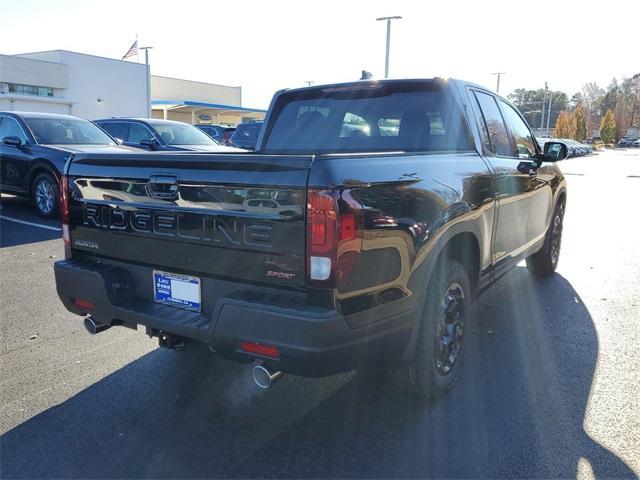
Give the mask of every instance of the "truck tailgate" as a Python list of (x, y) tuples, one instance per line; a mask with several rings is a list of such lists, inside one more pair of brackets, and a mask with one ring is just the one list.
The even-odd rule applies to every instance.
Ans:
[(305, 277), (305, 225), (306, 185), (313, 156), (282, 156), (258, 154), (155, 154), (144, 155), (76, 155), (68, 165), (69, 197), (69, 217), (72, 251), (94, 256), (121, 260), (149, 266), (164, 271), (302, 288)]

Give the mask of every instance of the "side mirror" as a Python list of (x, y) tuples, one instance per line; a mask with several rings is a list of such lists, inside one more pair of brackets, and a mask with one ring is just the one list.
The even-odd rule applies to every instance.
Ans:
[(566, 144), (561, 142), (546, 142), (544, 146), (544, 152), (540, 160), (544, 162), (555, 162), (566, 159), (568, 155), (568, 150)]
[(146, 147), (150, 148), (151, 150), (155, 150), (158, 145), (159, 145), (157, 140), (153, 138), (151, 139), (144, 139), (140, 140), (139, 144)]
[(23, 144), (20, 138), (16, 136), (8, 136), (3, 138), (3, 144), (11, 146), (19, 147)]

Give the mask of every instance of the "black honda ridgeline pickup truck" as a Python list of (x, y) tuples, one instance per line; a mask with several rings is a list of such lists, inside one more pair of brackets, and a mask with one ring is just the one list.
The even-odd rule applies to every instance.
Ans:
[(166, 348), (183, 348), (191, 340), (202, 342), (224, 357), (243, 362), (257, 362), (253, 369), (255, 382), (265, 389), (284, 372), (318, 377), (363, 367), (383, 367), (400, 386), (427, 397), (451, 386), (460, 368), (474, 298), (524, 258), (533, 275), (552, 275), (558, 262), (566, 194), (566, 182), (555, 162), (566, 157), (566, 145), (549, 141), (542, 152), (523, 118), (511, 104), (491, 91), (463, 81), (438, 79), (362, 81), (279, 91), (273, 98), (254, 153), (223, 153), (75, 154), (68, 160), (62, 181), (62, 223), (66, 259), (54, 263), (58, 295), (68, 310), (85, 318), (86, 329), (95, 334), (116, 325), (136, 328), (140, 324)]

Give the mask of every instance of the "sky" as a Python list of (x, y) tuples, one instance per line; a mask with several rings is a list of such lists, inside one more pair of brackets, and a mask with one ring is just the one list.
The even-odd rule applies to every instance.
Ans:
[(497, 78), (490, 73), (502, 72), (500, 92), (506, 94), (517, 88), (542, 88), (547, 80), (549, 88), (573, 95), (587, 82), (596, 82), (605, 88), (613, 77), (628, 77), (640, 71), (640, 1), (625, 0), (575, 1), (555, 0), (519, 1), (333, 0), (313, 1), (261, 0), (155, 1), (137, 0), (100, 2), (96, 0), (0, 0), (0, 53), (11, 54), (57, 49), (62, 49), (121, 59), (138, 34), (141, 46), (154, 46), (149, 55), (152, 74), (242, 87), (243, 107), (266, 108), (277, 89), (304, 85), (306, 81), (325, 83), (356, 80), (364, 68), (376, 78), (384, 78), (386, 22), (376, 22), (376, 17), (395, 15), (404, 17), (391, 25), (390, 77), (452, 77), (472, 81), (495, 89)]

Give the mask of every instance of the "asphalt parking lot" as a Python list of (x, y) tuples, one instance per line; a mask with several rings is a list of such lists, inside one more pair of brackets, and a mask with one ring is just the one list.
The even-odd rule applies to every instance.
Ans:
[(250, 379), (250, 368), (219, 359), (204, 348), (191, 348), (185, 352), (163, 351), (141, 331), (114, 328), (93, 338), (85, 332), (80, 318), (67, 313), (57, 299), (51, 264), (63, 255), (57, 222), (40, 220), (23, 199), (3, 195), (0, 213), (0, 477), (7, 478), (265, 477), (520, 477), (613, 477), (636, 478), (640, 475), (640, 332), (640, 149), (621, 149), (561, 162), (570, 186), (559, 273), (544, 281), (535, 280), (522, 265), (511, 272), (477, 302), (477, 322), (467, 340), (466, 367), (456, 387), (444, 397), (428, 402), (408, 398), (378, 383), (351, 373), (318, 380), (287, 376), (268, 391), (257, 391)]

